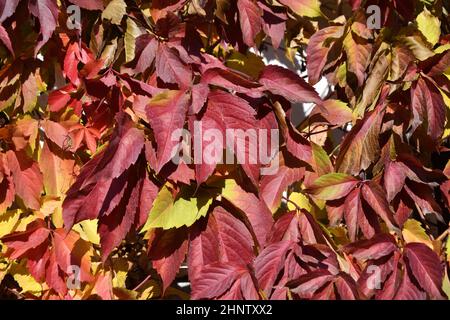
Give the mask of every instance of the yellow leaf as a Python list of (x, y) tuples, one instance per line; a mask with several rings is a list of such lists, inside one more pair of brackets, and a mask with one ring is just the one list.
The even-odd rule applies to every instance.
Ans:
[(118, 288), (125, 288), (126, 286), (125, 284), (127, 276), (128, 270), (128, 262), (125, 258), (115, 257), (117, 258), (112, 258), (112, 262), (114, 273), (113, 283), (113, 287)]
[(20, 211), (18, 210), (10, 210), (0, 215), (0, 237), (2, 237), (13, 232), (19, 220), (20, 215)]
[(107, 6), (103, 12), (102, 13), (102, 18), (107, 20), (111, 20), (111, 23), (118, 25), (120, 25), (122, 19), (125, 14), (126, 16), (126, 4), (124, 0), (112, 0)]
[(126, 19), (127, 25), (126, 32), (124, 37), (125, 51), (125, 57), (126, 57), (125, 61), (128, 62), (134, 59), (135, 55), (135, 46), (136, 38), (141, 34), (140, 30), (134, 20), (129, 17), (127, 17), (127, 21)]
[(446, 251), (447, 261), (450, 262), (450, 236), (448, 236), (447, 239), (446, 247)]
[(235, 70), (239, 71), (252, 77), (256, 79), (258, 78), (265, 65), (260, 57), (254, 53), (248, 52), (245, 55), (237, 51), (233, 51), (229, 58), (226, 61), (226, 66), (227, 66)]
[(311, 211), (312, 207), (309, 201), (309, 200), (304, 194), (296, 192), (292, 192), (289, 197), (288, 208), (291, 212), (292, 211), (296, 210), (296, 206), (292, 203), (295, 203), (299, 208), (304, 209), (309, 212)]
[(190, 226), (198, 219), (206, 215), (212, 200), (208, 195), (202, 195), (199, 190), (194, 196), (194, 190), (189, 189), (185, 189), (180, 192), (174, 200), (172, 193), (166, 185), (160, 191), (153, 205), (147, 221), (142, 230), (142, 232), (149, 230), (151, 228), (161, 228), (165, 229), (178, 228), (182, 226)]
[(412, 219), (408, 219), (405, 223), (402, 232), (404, 239), (407, 243), (415, 242), (419, 242), (424, 244), (431, 248), (433, 251), (434, 249), (433, 243), (430, 239), (421, 225), (417, 220)]
[(14, 262), (9, 269), (8, 273), (12, 275), (15, 281), (18, 283), (22, 290), (21, 292), (30, 292), (34, 294), (39, 294), (42, 290), (42, 286), (28, 273), (23, 261), (20, 265)]
[(446, 43), (448, 44), (442, 45), (440, 46), (435, 49), (434, 52), (437, 54), (443, 53), (448, 50), (450, 50), (450, 43)]
[(416, 20), (419, 31), (420, 30), (427, 40), (432, 46), (436, 45), (439, 41), (441, 32), (441, 24), (439, 19), (432, 15), (426, 8), (417, 16)]
[(7, 273), (9, 268), (9, 264), (8, 264), (7, 260), (0, 260), (0, 283), (1, 283), (4, 277)]
[(442, 288), (444, 292), (450, 300), (450, 283), (449, 276), (447, 270), (445, 272), (443, 284)]
[(139, 291), (141, 291), (141, 292), (138, 299), (141, 300), (147, 300), (161, 296), (161, 292), (157, 282), (153, 280), (148, 280), (140, 287)]
[(98, 221), (99, 220), (96, 219), (92, 220), (85, 220), (77, 224), (72, 228), (79, 233), (81, 238), (94, 244), (98, 244), (100, 243), (100, 239), (97, 230)]

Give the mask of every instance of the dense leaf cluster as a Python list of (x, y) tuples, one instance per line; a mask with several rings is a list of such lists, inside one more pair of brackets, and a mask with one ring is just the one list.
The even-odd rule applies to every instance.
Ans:
[[(449, 140), (450, 130), (450, 2), (439, 0), (0, 0), (0, 298), (41, 299), (152, 299), (173, 297), (199, 299), (446, 299), (450, 294), (450, 238), (449, 234), (450, 182)], [(227, 147), (237, 147), (237, 162), (225, 164), (217, 157), (210, 161), (187, 158), (175, 165), (173, 151), (179, 144), (172, 134), (182, 129), (195, 132), (195, 123), (224, 134), (229, 129), (279, 131), (279, 141), (268, 161), (247, 161), (255, 149), (272, 141), (234, 141)], [(307, 80), (286, 68), (266, 64), (262, 54), (267, 47), (279, 49), (294, 66), (301, 59)], [(315, 106), (301, 123), (294, 121), (294, 110), (309, 102)], [(329, 95), (320, 98), (313, 86), (325, 78), (331, 88)], [(209, 138), (191, 136), (185, 149), (193, 149), (199, 141), (208, 146)], [(176, 278), (190, 283), (190, 291), (178, 288)], [(261, 174), (276, 163), (276, 174)], [(379, 19), (379, 29), (367, 22)]]

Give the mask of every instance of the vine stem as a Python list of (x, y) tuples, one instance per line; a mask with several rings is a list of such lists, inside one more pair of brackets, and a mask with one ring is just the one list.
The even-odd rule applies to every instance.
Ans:
[(145, 283), (146, 282), (150, 279), (152, 275), (150, 274), (148, 275), (147, 276), (147, 277), (139, 283), (136, 287), (132, 289), (132, 291), (136, 291), (142, 287)]
[(444, 240), (444, 238), (450, 234), (450, 225), (448, 229), (447, 227), (447, 231), (446, 229), (437, 239), (436, 237), (436, 241), (440, 241)]

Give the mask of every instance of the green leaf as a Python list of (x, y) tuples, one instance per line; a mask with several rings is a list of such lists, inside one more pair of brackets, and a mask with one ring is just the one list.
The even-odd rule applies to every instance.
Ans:
[(439, 19), (432, 15), (426, 8), (417, 16), (416, 20), (418, 28), (422, 33), (430, 44), (434, 46), (438, 43), (440, 38), (441, 32), (441, 24)]
[(328, 155), (322, 147), (312, 142), (311, 142), (313, 158), (314, 162), (313, 166), (316, 173), (320, 176), (334, 172), (334, 169)]
[(311, 187), (306, 190), (309, 193), (319, 199), (324, 200), (336, 200), (344, 197), (350, 193), (356, 186), (359, 182), (359, 180), (349, 175), (341, 173), (330, 173), (322, 176), (315, 181)]
[(151, 210), (147, 221), (142, 230), (142, 231), (146, 231), (152, 228), (161, 228), (165, 229), (178, 228), (182, 226), (190, 226), (200, 218), (206, 216), (213, 199), (210, 196), (200, 193), (200, 190), (194, 197), (192, 188), (182, 189), (175, 199), (167, 186), (164, 186), (160, 191), (155, 201)]

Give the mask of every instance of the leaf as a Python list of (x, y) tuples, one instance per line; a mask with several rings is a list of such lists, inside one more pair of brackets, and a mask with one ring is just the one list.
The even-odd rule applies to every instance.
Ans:
[(282, 67), (276, 66), (266, 66), (259, 78), (259, 82), (263, 85), (265, 90), (271, 91), (272, 93), (280, 95), (295, 103), (303, 103), (312, 102), (320, 105), (322, 101), (316, 91), (307, 83), (295, 73)]
[[(362, 95), (355, 108), (355, 112), (358, 117), (362, 116), (365, 112), (366, 108), (374, 103), (379, 95), (384, 81), (388, 77), (389, 71), (389, 67), (392, 61), (392, 57), (389, 52), (388, 48), (386, 44), (382, 44), (374, 56), (368, 71), (368, 77), (365, 83), (364, 89)], [(376, 115), (380, 112), (375, 112)]]
[(0, 3), (0, 23), (2, 23), (8, 18), (12, 16), (16, 10), (18, 4), (20, 0), (2, 0)]
[(284, 260), (288, 251), (292, 244), (290, 241), (282, 241), (275, 243), (268, 246), (261, 252), (255, 260), (254, 266), (255, 270), (256, 277), (261, 288), (265, 292), (266, 296), (269, 296), (272, 290), (272, 288), (279, 274), (284, 266)]
[(191, 233), (189, 246), (188, 263), (189, 278), (194, 282), (199, 276), (200, 270), (205, 266), (219, 262), (224, 264), (233, 263), (233, 264), (245, 266), (252, 261), (254, 257), (252, 236), (244, 223), (237, 219), (227, 211), (221, 207), (216, 207), (207, 219), (207, 223), (203, 220), (199, 221)]
[(420, 243), (408, 243), (405, 247), (404, 254), (408, 260), (409, 265), (415, 278), (422, 288), (432, 297), (438, 299), (444, 299), (441, 287), (442, 287), (443, 271), (439, 258), (433, 251), (424, 244)]
[(394, 219), (392, 211), (387, 201), (385, 192), (379, 185), (372, 181), (363, 184), (362, 191), (362, 195), (367, 202), (377, 214), (378, 216), (382, 218), (389, 228), (399, 232), (396, 227), (395, 228), (396, 223)]
[(346, 174), (340, 173), (332, 173), (321, 176), (305, 191), (322, 200), (336, 200), (344, 197), (352, 191), (357, 185), (360, 181), (355, 178)]
[(360, 38), (354, 37), (352, 32), (349, 32), (345, 38), (343, 44), (346, 52), (347, 58), (347, 65), (349, 71), (356, 75), (358, 81), (358, 85), (362, 86), (365, 80), (365, 72), (370, 63), (370, 59), (372, 47), (370, 44)]
[(18, 210), (10, 210), (0, 214), (0, 237), (2, 237), (11, 233), (15, 230), (15, 226), (16, 227), (20, 217), (20, 213), (22, 213)]
[(439, 19), (431, 14), (425, 7), (424, 10), (417, 16), (416, 21), (419, 29), (431, 45), (434, 46), (439, 42), (441, 31), (441, 24)]
[(7, 156), (4, 154), (0, 154), (0, 178), (1, 176), (0, 183), (0, 214), (6, 211), (12, 204), (14, 200), (15, 194), (15, 189), (14, 182), (11, 171), (7, 163)]
[(187, 236), (184, 234), (174, 229), (163, 231), (160, 230), (156, 231), (149, 243), (149, 257), (152, 261), (152, 265), (161, 277), (163, 282), (163, 291), (165, 291), (171, 284), (174, 280), (179, 270), (181, 264), (184, 260), (187, 252), (188, 247)]
[(242, 30), (244, 43), (251, 47), (255, 46), (255, 39), (258, 34), (261, 30), (261, 24), (260, 20), (262, 13), (261, 9), (251, 0), (238, 0), (237, 5), (239, 14), (239, 18), (241, 29)]
[(210, 68), (204, 72), (202, 76), (201, 83), (204, 84), (217, 86), (229, 90), (233, 90), (237, 92), (245, 93), (249, 94), (258, 95), (259, 91), (254, 89), (259, 89), (261, 85), (236, 72), (227, 69), (217, 68)]
[(268, 175), (264, 176), (261, 180), (260, 189), (260, 195), (267, 205), (272, 212), (276, 212), (280, 205), (283, 192), (285, 192), (289, 186), (295, 182), (300, 181), (303, 177), (303, 171), (282, 166), (278, 171), (276, 175)]
[(128, 17), (126, 21), (127, 22), (127, 26), (125, 35), (124, 39), (125, 47), (125, 61), (128, 62), (133, 60), (135, 56), (135, 50), (136, 44), (135, 46), (136, 39), (140, 34), (140, 30), (137, 25), (132, 19)]
[(316, 173), (320, 176), (327, 174), (333, 173), (334, 172), (334, 168), (332, 164), (328, 155), (322, 147), (314, 143), (311, 143), (312, 149), (313, 160), (314, 162), (313, 167)]
[(71, 2), (76, 5), (84, 9), (91, 10), (103, 10), (104, 8), (103, 1), (101, 0), (68, 0)]
[(345, 138), (341, 145), (339, 154), (336, 162), (336, 166), (339, 172), (357, 175), (362, 170), (367, 170), (380, 154), (379, 136), (384, 112), (378, 108), (377, 109), (367, 114), (363, 120), (358, 121), (349, 134)]
[(306, 50), (307, 60), (307, 68), (309, 80), (310, 84), (315, 85), (321, 78), (323, 69), (327, 63), (328, 57), (331, 47), (329, 43), (331, 39), (338, 39), (343, 35), (344, 29), (342, 26), (330, 26), (320, 30), (313, 35), (310, 39)]
[(164, 43), (160, 43), (156, 55), (156, 73), (161, 80), (167, 83), (174, 83), (179, 84), (181, 88), (186, 88), (190, 86), (191, 82), (192, 74), (191, 70), (188, 66), (183, 63), (177, 55), (175, 49), (171, 48)]
[(1, 237), (1, 241), (7, 245), (9, 249), (9, 258), (12, 259), (22, 258), (27, 256), (35, 249), (42, 245), (46, 245), (49, 241), (50, 231), (46, 228), (43, 220), (39, 219), (27, 225), (26, 230), (21, 232), (15, 232), (11, 234)]
[[(260, 173), (257, 156), (253, 151), (256, 150), (258, 142), (255, 129), (258, 125), (255, 118), (256, 112), (250, 106), (248, 102), (239, 97), (217, 90), (209, 92), (206, 110), (203, 115), (195, 125), (199, 125), (199, 129), (191, 127), (191, 132), (194, 132), (194, 143), (200, 143), (200, 147), (194, 144), (194, 161), (196, 165), (196, 179), (199, 184), (205, 181), (214, 171), (218, 163), (229, 161), (235, 161), (234, 156), (252, 182), (257, 186)], [(230, 160), (222, 159), (223, 151), (226, 147), (229, 153), (226, 157), (234, 157)], [(251, 138), (245, 138), (248, 133)], [(196, 150), (202, 151), (198, 154)], [(209, 134), (204, 134), (207, 130)]]
[[(133, 53), (134, 57), (134, 70), (136, 73), (140, 73), (144, 72), (147, 68), (151, 67), (152, 64), (155, 59), (158, 48), (158, 43), (154, 36), (146, 34), (142, 34), (136, 38), (134, 43), (135, 49)], [(127, 40), (127, 44), (131, 41)], [(128, 49), (131, 50), (131, 48)], [(131, 53), (128, 54), (131, 55)], [(133, 21), (128, 19), (128, 20)]]
[(439, 139), (443, 134), (445, 123), (445, 104), (442, 96), (437, 88), (425, 78), (420, 78), (413, 86), (411, 93), (411, 101), (413, 114), (412, 127), (415, 131), (419, 125), (422, 124), (427, 128), (428, 135), (434, 140)]
[(403, 227), (402, 233), (406, 243), (412, 243), (414, 242), (419, 243), (423, 243), (433, 250), (433, 244), (429, 237), (425, 231), (422, 227), (419, 221), (412, 219), (408, 219), (405, 223)]
[(58, 17), (58, 8), (54, 0), (30, 0), (28, 3), (28, 8), (31, 14), (36, 17), (39, 21), (40, 27), (40, 32), (42, 37), (36, 45), (34, 53), (35, 57), (43, 45), (47, 43), (56, 28)]
[(393, 240), (392, 236), (384, 234), (379, 234), (369, 240), (363, 240), (346, 246), (344, 250), (355, 258), (359, 260), (377, 260), (381, 258), (385, 257), (389, 255), (393, 252), (397, 250), (397, 246)]
[(147, 221), (143, 228), (143, 232), (152, 228), (162, 228), (166, 230), (173, 228), (179, 228), (182, 226), (190, 226), (196, 221), (207, 214), (209, 207), (213, 200), (205, 194), (201, 194), (192, 196), (192, 192), (188, 189), (183, 190), (174, 198), (171, 191), (167, 187), (163, 187), (158, 194), (155, 200)]
[(402, 42), (409, 50), (413, 52), (414, 56), (421, 61), (422, 61), (426, 60), (434, 55), (434, 53), (430, 48), (428, 43), (427, 45), (427, 41), (424, 36), (420, 33), (414, 33), (414, 34), (401, 38)]
[(185, 92), (172, 90), (170, 91), (165, 91), (152, 98), (146, 108), (147, 116), (154, 132), (157, 145), (157, 167), (153, 168), (158, 174), (162, 168), (178, 151), (179, 140), (174, 139), (173, 135), (178, 131), (182, 129), (184, 125), (188, 106), (188, 98)]
[(324, 118), (331, 124), (340, 126), (348, 123), (353, 122), (354, 118), (352, 111), (347, 104), (341, 101), (337, 100), (327, 99), (321, 104), (316, 106), (311, 112), (311, 117), (317, 115)]
[(232, 179), (225, 179), (225, 185), (222, 190), (222, 197), (229, 201), (232, 205), (246, 216), (251, 226), (260, 247), (264, 247), (267, 240), (267, 236), (273, 224), (273, 220), (271, 212), (265, 203), (254, 194), (245, 190)]
[(43, 177), (36, 162), (28, 158), (24, 152), (18, 152), (8, 151), (6, 155), (8, 160), (9, 167), (11, 171), (14, 183), (14, 187), (17, 195), (23, 200), (26, 206), (37, 211), (40, 207), (40, 198), (43, 187)]
[(28, 273), (24, 264), (24, 263), (19, 264), (13, 263), (9, 269), (9, 273), (13, 275), (14, 279), (19, 285), (22, 293), (30, 292), (31, 293), (40, 293), (43, 289), (41, 284), (33, 278), (33, 276)]
[(126, 14), (126, 10), (127, 6), (124, 0), (111, 0), (106, 7), (102, 12), (102, 19), (110, 20), (112, 24), (119, 25), (121, 24), (122, 19)]
[(290, 8), (292, 11), (301, 16), (309, 17), (311, 18), (323, 16), (320, 10), (320, 4), (319, 0), (280, 0), (279, 2), (284, 5)]
[(210, 299), (219, 296), (229, 289), (233, 283), (245, 270), (232, 264), (225, 265), (218, 263), (214, 263), (204, 267), (201, 271), (197, 280), (192, 283), (192, 292), (191, 299)]
[(39, 159), (39, 165), (43, 175), (43, 184), (47, 195), (51, 195), (60, 196), (66, 192), (74, 181), (75, 165), (75, 161), (70, 154), (59, 149), (49, 141), (45, 140)]
[(274, 48), (279, 48), (280, 44), (284, 37), (286, 29), (286, 24), (287, 16), (285, 12), (282, 8), (270, 7), (265, 4), (261, 2), (256, 3), (263, 9), (262, 20), (263, 20), (262, 27), (265, 33), (271, 38), (272, 44)]

